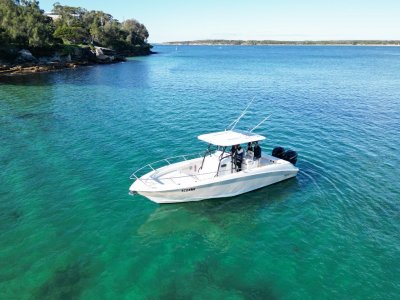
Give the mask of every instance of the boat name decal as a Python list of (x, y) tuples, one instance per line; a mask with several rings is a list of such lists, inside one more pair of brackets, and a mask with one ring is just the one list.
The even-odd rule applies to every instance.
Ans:
[(183, 192), (185, 192), (194, 191), (196, 188), (189, 188), (185, 189), (180, 190)]

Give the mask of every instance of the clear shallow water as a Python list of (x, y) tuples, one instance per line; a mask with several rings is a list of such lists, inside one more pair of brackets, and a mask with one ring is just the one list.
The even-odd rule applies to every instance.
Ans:
[[(157, 46), (159, 54), (113, 65), (91, 67), (54, 73), (0, 79), (0, 298), (81, 299), (105, 298), (150, 299), (196, 298), (201, 299), (338, 299), (395, 299), (400, 293), (400, 158), (400, 47), (179, 47)], [(139, 196), (133, 198), (128, 195), (129, 173), (143, 164), (169, 156), (204, 150), (204, 145), (195, 138), (200, 133), (224, 129), (255, 95), (257, 100), (249, 116), (243, 119), (242, 128), (252, 127), (268, 114), (273, 116), (257, 131), (269, 137), (261, 146), (268, 152), (276, 145), (294, 148), (299, 152), (298, 166), (301, 170), (297, 178), (233, 198), (175, 205), (159, 206)]]

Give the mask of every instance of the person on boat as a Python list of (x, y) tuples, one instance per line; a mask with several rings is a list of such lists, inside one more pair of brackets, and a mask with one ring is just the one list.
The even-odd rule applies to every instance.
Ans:
[(254, 157), (254, 150), (251, 142), (249, 142), (247, 146), (247, 148), (246, 152), (249, 157), (252, 158)]
[(230, 151), (232, 158), (235, 154), (236, 150), (236, 145), (232, 145)]
[(258, 160), (259, 159), (261, 158), (261, 152), (262, 152), (261, 148), (256, 140), (254, 143), (254, 159)]
[(240, 172), (242, 169), (242, 164), (244, 153), (244, 152), (240, 145), (237, 145), (235, 146), (236, 150), (234, 156), (235, 160), (235, 164), (237, 168), (237, 172)]

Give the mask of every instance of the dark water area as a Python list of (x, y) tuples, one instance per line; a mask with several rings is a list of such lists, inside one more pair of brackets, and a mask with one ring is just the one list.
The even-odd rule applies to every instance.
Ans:
[[(123, 63), (32, 75), (0, 77), (0, 299), (91, 299), (96, 298), (159, 299), (316, 299), (397, 299), (400, 293), (400, 157), (400, 47), (272, 46), (156, 46), (157, 55), (129, 60)], [(140, 196), (129, 197), (130, 173), (144, 164), (170, 156), (199, 152), (206, 146), (196, 138), (199, 134), (222, 130), (235, 119), (254, 96), (254, 104), (237, 127), (249, 129), (271, 113), (271, 118), (256, 131), (268, 137), (260, 146), (268, 153), (277, 145), (295, 149), (299, 153), (297, 178), (232, 198), (171, 205), (158, 205)]]

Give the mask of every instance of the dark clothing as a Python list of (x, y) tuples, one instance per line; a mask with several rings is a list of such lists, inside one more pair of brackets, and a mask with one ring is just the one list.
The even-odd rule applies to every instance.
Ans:
[(242, 160), (237, 160), (236, 162), (237, 172), (240, 172), (242, 169)]
[(237, 170), (238, 172), (241, 171), (242, 167), (242, 164), (244, 153), (243, 149), (239, 146), (236, 150), (234, 154), (234, 160), (236, 167), (237, 165)]
[(231, 155), (234, 156), (234, 155), (236, 151), (236, 150), (235, 146), (232, 146), (230, 150)]
[(261, 148), (257, 143), (254, 147), (254, 158), (257, 159), (261, 158)]
[(237, 159), (238, 159), (242, 160), (243, 158), (244, 153), (243, 149), (239, 146), (236, 151), (236, 153)]

